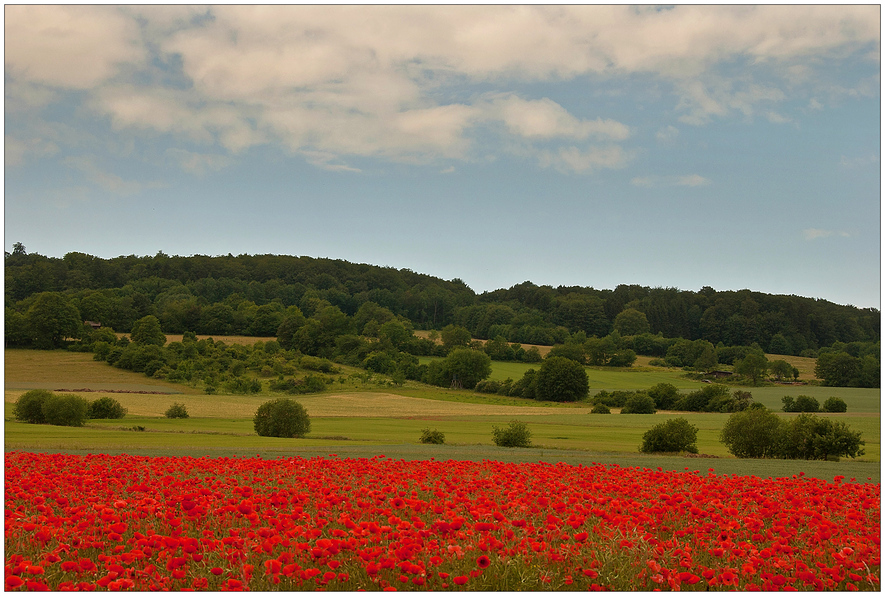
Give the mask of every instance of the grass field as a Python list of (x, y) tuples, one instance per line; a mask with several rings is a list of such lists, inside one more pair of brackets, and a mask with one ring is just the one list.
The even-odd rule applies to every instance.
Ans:
[[(746, 475), (781, 476), (803, 472), (829, 480), (836, 474), (878, 481), (880, 454), (880, 391), (876, 390), (793, 386), (750, 388), (756, 400), (778, 410), (782, 395), (810, 394), (822, 402), (829, 395), (841, 396), (850, 406), (847, 414), (832, 414), (862, 433), (866, 443), (866, 454), (856, 461), (812, 462), (740, 460), (730, 457), (717, 436), (728, 415), (699, 413), (680, 414), (699, 428), (698, 449), (710, 458), (692, 458), (640, 455), (637, 451), (643, 433), (653, 425), (677, 414), (662, 411), (655, 415), (590, 415), (587, 405), (541, 404), (528, 400), (429, 387), (410, 383), (401, 388), (366, 385), (297, 398), (311, 415), (312, 431), (305, 439), (291, 440), (257, 437), (250, 423), (254, 410), (270, 396), (206, 396), (188, 387), (152, 379), (92, 361), (91, 354), (6, 350), (5, 450), (90, 452), (180, 455), (261, 455), (265, 457), (326, 455), (331, 452), (361, 457), (379, 454), (406, 459), (497, 459), (507, 461), (557, 461), (705, 470)], [(88, 400), (110, 394), (130, 411), (123, 420), (92, 421), (84, 428), (37, 426), (12, 422), (11, 405), (25, 390), (35, 387), (66, 390), (90, 388), (98, 391), (83, 394)], [(645, 389), (659, 382), (671, 382), (685, 392), (702, 386), (681, 377), (680, 372), (663, 369), (634, 372), (588, 369), (592, 384), (610, 389)], [(498, 449), (491, 441), (492, 426), (505, 426), (512, 418), (526, 421), (533, 434), (533, 450)], [(447, 446), (427, 446), (416, 443), (422, 428), (435, 428), (445, 433)], [(166, 420), (161, 414), (174, 402), (184, 403), (193, 417), (185, 420)], [(518, 363), (495, 363), (496, 374), (517, 378)], [(181, 392), (176, 394), (106, 393), (111, 389)], [(128, 430), (134, 426), (145, 426), (145, 431)]]

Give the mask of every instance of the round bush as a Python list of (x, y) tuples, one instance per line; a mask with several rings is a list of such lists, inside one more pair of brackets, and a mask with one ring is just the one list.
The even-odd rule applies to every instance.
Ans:
[(118, 419), (124, 417), (127, 411), (118, 401), (110, 397), (103, 397), (91, 402), (88, 417), (91, 419)]
[(836, 397), (828, 397), (825, 401), (821, 409), (825, 412), (839, 413), (847, 411), (847, 405), (845, 401), (840, 398)]
[(88, 418), (89, 408), (90, 404), (86, 399), (74, 394), (62, 394), (58, 395), (53, 395), (45, 400), (42, 405), (43, 416), (46, 423), (53, 425), (78, 427), (83, 425)]
[(680, 452), (699, 453), (696, 445), (698, 429), (683, 418), (673, 418), (653, 427), (643, 435), (643, 440), (639, 450), (643, 453), (666, 452)]
[(763, 407), (755, 407), (733, 414), (729, 417), (720, 434), (720, 440), (727, 448), (730, 453), (739, 458), (751, 458), (776, 457), (779, 448), (778, 443), (784, 422), (774, 413)]
[(176, 418), (180, 419), (189, 418), (189, 414), (185, 405), (179, 403), (175, 403), (168, 408), (164, 414), (165, 418)]
[(444, 433), (435, 429), (431, 430), (426, 428), (421, 430), (421, 435), (419, 438), (419, 442), (423, 444), (444, 444), (445, 440)]
[(282, 398), (263, 403), (257, 410), (253, 420), (256, 433), (261, 436), (287, 438), (302, 437), (310, 431), (310, 419), (304, 407), (299, 403), (288, 398)]
[(497, 426), (493, 427), (493, 440), (497, 446), (508, 447), (529, 447), (531, 444), (530, 438), (531, 434), (526, 424), (517, 420), (513, 420), (506, 428), (502, 429)]
[(545, 401), (568, 402), (578, 401), (587, 397), (589, 389), (589, 381), (583, 366), (579, 363), (567, 358), (555, 355), (544, 360), (536, 376), (536, 399)]
[(597, 403), (590, 412), (593, 414), (611, 414), (611, 411), (609, 407), (602, 403)]
[(656, 412), (654, 399), (646, 393), (637, 393), (627, 399), (621, 411), (621, 414), (653, 414)]
[(43, 389), (35, 389), (27, 392), (20, 396), (13, 406), (13, 413), (16, 419), (20, 421), (35, 424), (41, 424), (45, 423), (42, 407), (45, 401), (53, 396), (53, 392)]

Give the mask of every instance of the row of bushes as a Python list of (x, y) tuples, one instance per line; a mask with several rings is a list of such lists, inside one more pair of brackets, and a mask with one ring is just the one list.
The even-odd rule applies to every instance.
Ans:
[[(786, 421), (759, 404), (754, 404), (746, 410), (732, 414), (720, 434), (720, 440), (734, 456), (741, 458), (810, 459), (825, 460), (844, 456), (855, 457), (863, 454), (861, 432), (852, 431), (844, 422), (805, 413)], [(696, 439), (698, 429), (683, 418), (673, 418), (653, 427), (645, 433), (639, 451), (644, 453), (665, 452), (680, 452), (697, 453)]]
[(118, 401), (108, 397), (104, 397), (91, 401), (75, 394), (56, 394), (46, 389), (34, 389), (20, 396), (13, 407), (13, 413), (16, 419), (25, 422), (36, 424), (49, 424), (63, 426), (82, 426), (88, 419), (116, 419), (124, 417), (127, 411)]
[[(492, 436), (494, 442), (497, 446), (508, 447), (531, 447), (531, 432), (525, 423), (517, 420), (512, 420), (507, 427), (501, 428), (497, 426), (493, 426)], [(435, 429), (424, 428), (421, 432), (419, 442), (425, 444), (444, 444), (445, 440), (444, 433)]]

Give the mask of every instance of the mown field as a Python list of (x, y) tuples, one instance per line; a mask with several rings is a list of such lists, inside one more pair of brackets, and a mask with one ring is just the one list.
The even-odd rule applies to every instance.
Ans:
[[(698, 447), (704, 458), (692, 458), (640, 455), (637, 450), (646, 429), (677, 413), (661, 412), (655, 415), (592, 415), (584, 404), (542, 404), (529, 400), (428, 387), (410, 382), (400, 388), (348, 381), (325, 393), (298, 397), (311, 416), (312, 430), (305, 439), (289, 440), (260, 437), (255, 434), (250, 420), (256, 408), (271, 396), (208, 396), (186, 386), (153, 379), (92, 361), (90, 354), (6, 350), (5, 450), (208, 455), (323, 455), (333, 451), (362, 457), (380, 453), (404, 459), (456, 459), (473, 460), (598, 462), (632, 466), (659, 466), (669, 469), (714, 469), (727, 473), (786, 476), (801, 472), (823, 478), (841, 475), (878, 481), (880, 454), (880, 403), (879, 390), (788, 386), (751, 388), (754, 398), (772, 409), (779, 409), (781, 396), (804, 394), (823, 400), (834, 394), (850, 404), (846, 414), (831, 414), (864, 434), (866, 454), (859, 459), (836, 462), (803, 462), (735, 460), (717, 439), (728, 414), (679, 413), (699, 428)], [(92, 421), (81, 429), (21, 424), (12, 420), (11, 405), (25, 390), (36, 387), (58, 390), (94, 389), (81, 394), (89, 400), (109, 394), (130, 411), (123, 420)], [(645, 389), (659, 382), (671, 382), (685, 392), (701, 387), (699, 383), (683, 378), (679, 371), (659, 369), (631, 372), (590, 368), (591, 394), (600, 389)], [(527, 422), (533, 434), (533, 450), (498, 449), (491, 441), (491, 429), (515, 419)], [(420, 445), (417, 440), (422, 428), (435, 428), (445, 433), (447, 446)], [(494, 363), (493, 378), (516, 378), (528, 365), (513, 363)], [(182, 420), (167, 420), (161, 415), (174, 402), (186, 404), (192, 418)], [(168, 393), (109, 393), (111, 389)]]

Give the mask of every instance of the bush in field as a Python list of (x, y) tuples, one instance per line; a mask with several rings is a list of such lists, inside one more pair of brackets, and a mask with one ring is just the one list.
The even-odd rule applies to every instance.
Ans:
[(445, 438), (444, 433), (435, 429), (431, 430), (427, 428), (422, 429), (419, 439), (419, 442), (423, 444), (445, 444)]
[(58, 395), (53, 395), (45, 400), (42, 405), (43, 416), (46, 423), (54, 425), (79, 427), (83, 425), (88, 418), (89, 408), (90, 403), (86, 399), (74, 394), (62, 394)]
[(799, 395), (794, 399), (790, 396), (785, 396), (782, 398), (783, 408), (782, 408), (784, 412), (817, 412), (821, 409), (819, 403), (815, 398), (804, 395)]
[(310, 431), (310, 420), (305, 408), (299, 403), (287, 397), (266, 402), (257, 409), (253, 419), (255, 431), (260, 436), (285, 438), (302, 437)]
[(474, 389), (477, 392), (482, 393), (493, 394), (497, 394), (501, 388), (501, 383), (498, 381), (487, 379), (481, 381), (477, 383)]
[(861, 433), (853, 431), (843, 422), (827, 418), (823, 418), (807, 413), (802, 413), (795, 418), (784, 424), (779, 444), (779, 455), (784, 458), (825, 460), (844, 456), (853, 457), (864, 455), (864, 450), (860, 447), (866, 443), (861, 438)]
[(189, 418), (189, 414), (185, 405), (179, 403), (175, 403), (168, 408), (164, 414), (165, 418), (180, 419)]
[(568, 402), (578, 401), (587, 397), (589, 384), (587, 375), (582, 365), (574, 360), (560, 356), (547, 357), (542, 364), (536, 378), (536, 399), (545, 401)]
[(638, 392), (626, 400), (626, 402), (621, 410), (621, 414), (653, 414), (656, 412), (654, 399), (646, 393)]
[(15, 403), (13, 409), (13, 413), (16, 419), (20, 421), (35, 424), (40, 424), (45, 423), (42, 407), (44, 402), (53, 396), (53, 392), (43, 389), (33, 389), (21, 395)]
[(597, 403), (590, 412), (593, 414), (611, 414), (611, 411), (609, 407), (602, 403)]
[(643, 439), (639, 451), (643, 453), (668, 452), (680, 452), (699, 453), (696, 445), (698, 429), (683, 418), (674, 418), (654, 426), (643, 435)]
[(836, 397), (828, 397), (825, 401), (822, 407), (822, 412), (838, 413), (847, 411), (847, 405), (845, 401), (840, 398)]
[(531, 434), (526, 424), (517, 420), (512, 420), (506, 428), (500, 428), (494, 425), (492, 434), (494, 443), (498, 446), (507, 447), (529, 447), (531, 444), (530, 438)]
[(126, 415), (127, 411), (117, 400), (106, 396), (91, 402), (88, 414), (88, 418), (93, 419), (117, 419), (122, 418)]
[(678, 398), (678, 390), (674, 385), (667, 383), (660, 383), (650, 388), (647, 392), (650, 397), (653, 397), (655, 408), (662, 410), (670, 410)]
[(780, 445), (784, 422), (773, 412), (765, 408), (753, 407), (743, 411), (732, 414), (727, 421), (720, 434), (720, 441), (725, 444), (729, 452), (740, 458), (780, 457)]

